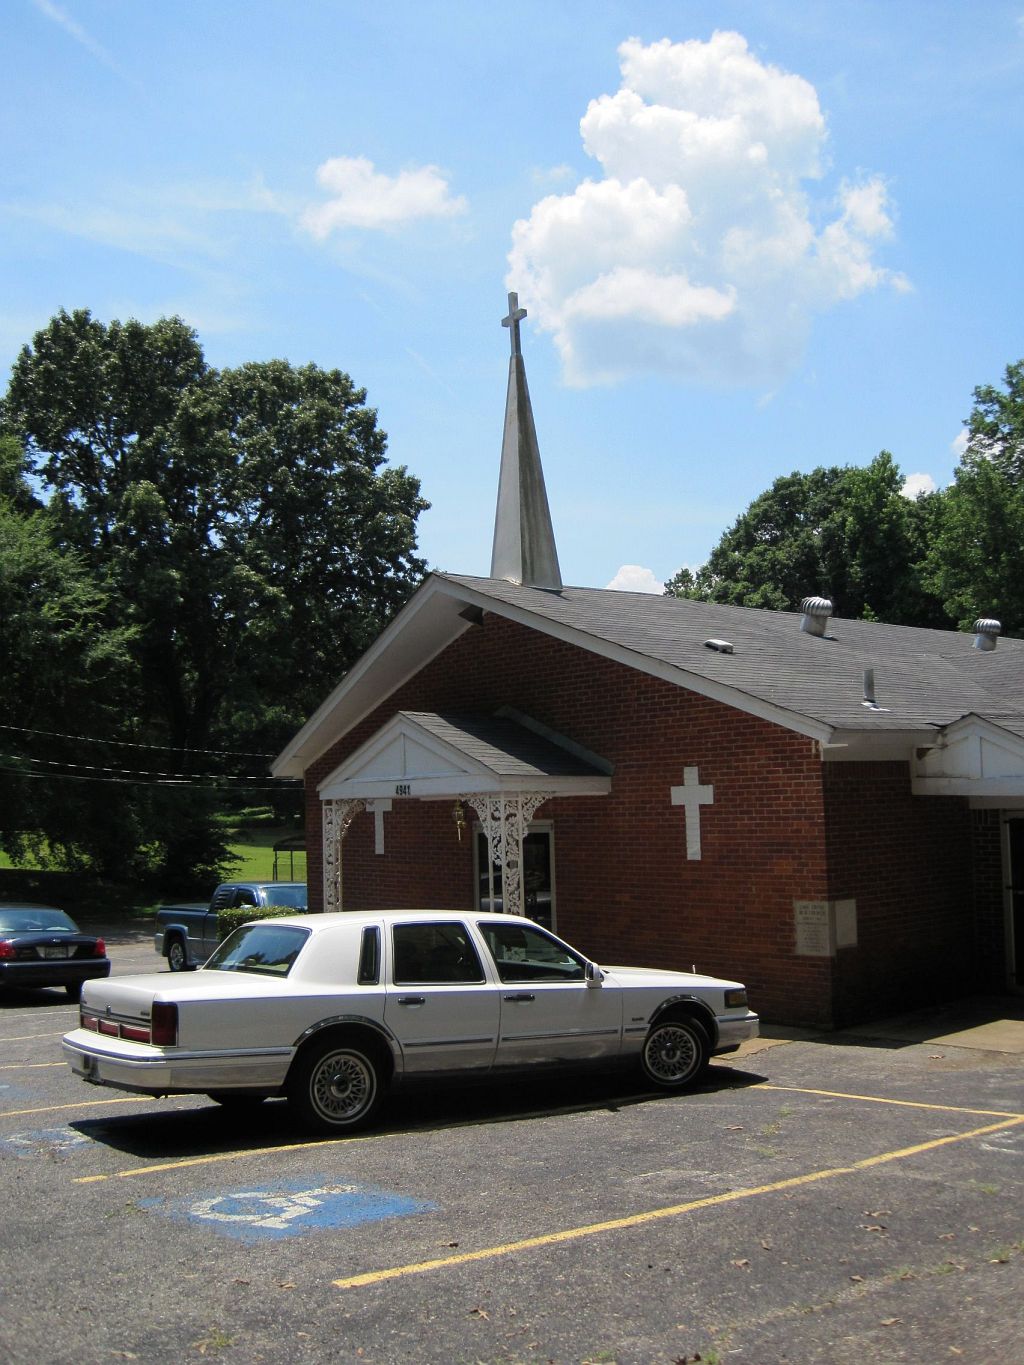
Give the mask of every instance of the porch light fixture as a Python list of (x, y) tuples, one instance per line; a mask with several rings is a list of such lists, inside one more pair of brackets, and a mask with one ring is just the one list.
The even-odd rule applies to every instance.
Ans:
[(461, 800), (457, 799), (452, 811), (452, 817), (456, 828), (458, 840), (461, 844), (463, 833), (466, 827), (466, 822), (464, 808)]

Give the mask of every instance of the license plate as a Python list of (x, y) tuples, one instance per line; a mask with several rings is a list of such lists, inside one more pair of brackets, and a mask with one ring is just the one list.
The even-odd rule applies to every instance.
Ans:
[(68, 955), (68, 949), (66, 945), (61, 945), (57, 946), (44, 946), (39, 948), (40, 955), (44, 959), (49, 960), (66, 959)]

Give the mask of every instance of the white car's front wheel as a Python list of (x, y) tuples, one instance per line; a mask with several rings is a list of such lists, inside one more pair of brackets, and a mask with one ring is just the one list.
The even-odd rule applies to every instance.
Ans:
[(369, 1123), (383, 1099), (383, 1086), (379, 1064), (362, 1045), (328, 1040), (298, 1057), (289, 1076), (287, 1091), (289, 1102), (306, 1123), (322, 1131), (352, 1130)]
[(706, 1068), (710, 1049), (707, 1035), (701, 1025), (691, 1018), (675, 1018), (656, 1023), (650, 1030), (645, 1040), (641, 1055), (642, 1070), (649, 1081), (660, 1088), (671, 1089), (682, 1088), (696, 1080)]

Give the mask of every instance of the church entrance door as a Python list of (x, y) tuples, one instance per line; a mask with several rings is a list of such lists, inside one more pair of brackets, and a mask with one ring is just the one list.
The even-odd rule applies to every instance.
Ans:
[[(553, 829), (543, 822), (535, 822), (523, 839), (523, 885), (526, 916), (556, 933)], [(487, 839), (482, 830), (476, 829), (475, 837), (476, 906), (481, 912), (503, 912), (501, 867), (490, 862)]]

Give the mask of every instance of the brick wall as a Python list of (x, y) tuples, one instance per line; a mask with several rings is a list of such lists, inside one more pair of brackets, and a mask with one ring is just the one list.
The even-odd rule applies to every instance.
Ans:
[[(536, 814), (554, 822), (559, 932), (598, 960), (703, 970), (744, 980), (763, 1018), (828, 1026), (832, 1023), (832, 961), (794, 956), (793, 899), (824, 899), (827, 893), (822, 768), (811, 740), (495, 616), (486, 615), (482, 626), (469, 630), (321, 758), (307, 773), (308, 872), (313, 903), (321, 894), (319, 783), (399, 710), (488, 711), (512, 705), (614, 763), (611, 796), (552, 800)], [(450, 802), (396, 801), (385, 819), (386, 854), (373, 854), (373, 816), (360, 814), (350, 828), (342, 850), (346, 906), (412, 905), (466, 907), (473, 901), (472, 839), (457, 840)], [(682, 783), (684, 766), (698, 766), (700, 782), (714, 786), (714, 804), (701, 808), (702, 860), (686, 858), (684, 811), (670, 803), (670, 787)]]
[(975, 933), (978, 979), (989, 988), (998, 990), (1006, 984), (1007, 975), (1005, 932), (1004, 878), (1002, 860), (1002, 832), (1000, 812), (996, 810), (976, 810), (971, 812)]
[(856, 899), (858, 946), (839, 950), (836, 962), (835, 1023), (837, 1027), (969, 993), (976, 985), (972, 897), (971, 816), (964, 798), (913, 797), (907, 763), (826, 763), (824, 770), (826, 833), (829, 869), (829, 899)]

